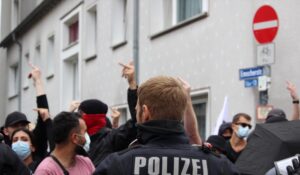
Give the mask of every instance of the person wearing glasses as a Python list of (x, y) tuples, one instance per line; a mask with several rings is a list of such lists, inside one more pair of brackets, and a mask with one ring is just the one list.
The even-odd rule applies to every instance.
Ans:
[(225, 150), (227, 154), (228, 159), (234, 163), (237, 159), (246, 146), (247, 144), (246, 138), (247, 138), (250, 132), (251, 127), (252, 127), (250, 123), (251, 123), (251, 118), (248, 114), (242, 113), (237, 113), (233, 118), (231, 127), (232, 127), (233, 132), (230, 140), (227, 141), (225, 145)]

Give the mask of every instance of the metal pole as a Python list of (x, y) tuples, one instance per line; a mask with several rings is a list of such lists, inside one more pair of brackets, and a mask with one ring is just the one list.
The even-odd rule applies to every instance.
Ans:
[(18, 65), (19, 73), (18, 82), (19, 80), (18, 89), (18, 111), (22, 112), (21, 111), (22, 107), (21, 109), (22, 95), (21, 96), (22, 87), (22, 45), (16, 38), (15, 33), (12, 34), (13, 40), (19, 47), (19, 60)]
[(134, 0), (134, 7), (133, 20), (134, 18), (133, 27), (133, 56), (135, 69), (135, 73), (136, 83), (139, 84), (139, 0)]

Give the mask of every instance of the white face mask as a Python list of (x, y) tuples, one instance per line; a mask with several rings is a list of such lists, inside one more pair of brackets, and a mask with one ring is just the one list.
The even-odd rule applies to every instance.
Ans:
[(84, 137), (85, 137), (86, 142), (85, 143), (83, 146), (83, 148), (87, 153), (89, 151), (90, 147), (90, 145), (91, 141), (89, 136), (87, 132), (86, 132)]
[(85, 138), (85, 142), (82, 146), (82, 143), (79, 144), (78, 142), (77, 145), (81, 147), (87, 152), (89, 151), (90, 147), (90, 145), (91, 141), (89, 136), (86, 132), (84, 135), (77, 134), (78, 136), (83, 137)]

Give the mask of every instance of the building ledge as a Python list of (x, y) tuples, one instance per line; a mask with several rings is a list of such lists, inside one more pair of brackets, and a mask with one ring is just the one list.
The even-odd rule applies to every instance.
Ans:
[(149, 36), (151, 40), (152, 40), (161, 36), (169, 33), (175, 30), (179, 29), (192, 23), (199, 20), (206, 18), (208, 15), (208, 13), (206, 12), (204, 12), (200, 14), (187, 20), (185, 20), (175, 25), (168, 28), (164, 29), (163, 30), (150, 35), (151, 36)]

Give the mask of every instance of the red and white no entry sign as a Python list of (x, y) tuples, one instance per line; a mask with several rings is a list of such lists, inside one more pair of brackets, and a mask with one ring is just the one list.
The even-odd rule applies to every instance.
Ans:
[(253, 29), (254, 35), (257, 41), (261, 44), (268, 43), (273, 41), (277, 33), (279, 26), (279, 22), (278, 17), (276, 12), (272, 7), (268, 5), (263, 5), (265, 6), (260, 7), (255, 14), (253, 21)]

